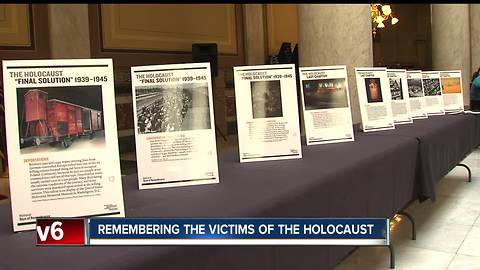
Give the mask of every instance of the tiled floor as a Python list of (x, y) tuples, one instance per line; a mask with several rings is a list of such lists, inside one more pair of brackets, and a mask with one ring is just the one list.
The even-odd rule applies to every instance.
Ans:
[[(396, 258), (396, 269), (401, 270), (407, 269), (424, 270), (440, 270), (444, 269), (453, 270), (480, 270), (480, 150), (479, 148), (462, 161), (472, 169), (472, 183), (466, 183), (467, 175), (466, 169), (461, 167), (455, 167), (437, 186), (438, 199), (433, 203), (429, 201), (420, 204), (418, 201), (405, 210), (414, 217), (417, 225), (417, 240), (411, 240), (411, 228), (408, 220), (404, 219), (397, 224), (391, 235), (391, 240), (394, 246)], [(356, 250), (333, 270), (372, 270), (389, 269), (389, 253), (386, 247), (363, 247)]]

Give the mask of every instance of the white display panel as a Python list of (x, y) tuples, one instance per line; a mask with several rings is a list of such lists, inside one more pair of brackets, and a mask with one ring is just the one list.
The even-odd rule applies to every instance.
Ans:
[(236, 107), (239, 145), (240, 162), (302, 158), (300, 135), (295, 72), (295, 67), (292, 63), (282, 65), (274, 65), (252, 66), (234, 67), (234, 72)]
[(195, 63), (189, 64), (143, 66), (131, 67), (133, 101), (139, 189), (145, 189), (216, 183), (219, 183), (214, 120), (211, 76), (209, 63)]
[(428, 115), (444, 115), (445, 113), (444, 104), (442, 94), (440, 79), (440, 75), (438, 71), (422, 71), (422, 81), (425, 97), (425, 109)]
[(69, 59), (67, 60), (47, 60), (3, 61), (4, 90), (8, 154), (13, 226), (15, 231), (34, 229), (37, 217), (70, 217), (97, 216), (124, 217), (124, 209), (117, 134), (114, 88), (113, 64), (111, 59)]
[(407, 71), (407, 81), (410, 103), (411, 115), (413, 119), (423, 119), (428, 117), (425, 106), (425, 99), (423, 87), (422, 76), (422, 71), (417, 70), (415, 71)]
[(462, 75), (460, 70), (455, 70), (451, 71), (440, 71), (440, 80), (442, 91), (445, 112), (450, 113), (456, 113), (463, 112), (464, 110), (463, 94)]
[(300, 84), (302, 92), (302, 105), (306, 136), (306, 141), (307, 145), (354, 141), (354, 136), (350, 106), (348, 82), (346, 66), (342, 66), (304, 67), (300, 69)]
[(405, 69), (387, 69), (388, 79), (389, 77), (390, 90), (392, 98), (392, 111), (394, 119), (394, 124), (404, 124), (413, 123), (413, 120), (411, 116), (409, 96), (407, 84), (407, 77)]
[(361, 124), (362, 130), (366, 132), (393, 129), (395, 128), (391, 104), (391, 97), (390, 86), (386, 68), (360, 67), (362, 68), (355, 68), (357, 88), (362, 123)]

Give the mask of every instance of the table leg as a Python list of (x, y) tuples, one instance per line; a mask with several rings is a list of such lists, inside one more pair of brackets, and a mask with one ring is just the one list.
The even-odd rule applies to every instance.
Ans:
[(471, 182), (471, 169), (465, 164), (459, 163), (457, 166), (463, 167), (467, 169), (468, 173), (468, 182)]
[(389, 248), (390, 254), (390, 269), (395, 269), (395, 255), (393, 247), (393, 245), (391, 244), (387, 246)]
[(403, 211), (399, 211), (398, 214), (399, 215), (405, 216), (411, 223), (412, 227), (412, 240), (416, 240), (416, 228), (414, 218), (408, 213)]

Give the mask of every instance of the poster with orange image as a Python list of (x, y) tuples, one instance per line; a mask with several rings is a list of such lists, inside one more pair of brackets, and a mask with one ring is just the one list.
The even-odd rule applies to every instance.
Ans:
[(450, 113), (456, 113), (464, 111), (463, 94), (462, 79), (461, 70), (455, 70), (453, 71), (440, 71), (440, 78), (443, 100), (445, 108), (445, 112)]

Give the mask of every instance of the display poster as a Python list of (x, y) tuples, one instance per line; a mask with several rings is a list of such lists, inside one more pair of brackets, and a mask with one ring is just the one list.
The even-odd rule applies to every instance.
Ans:
[(392, 111), (390, 85), (386, 68), (375, 67), (362, 67), (360, 68), (355, 68), (357, 91), (361, 115), (361, 126), (363, 131), (365, 132), (394, 129), (394, 120)]
[(139, 189), (146, 189), (205, 184), (219, 183), (216, 145), (211, 76), (209, 63), (185, 64), (143, 66), (131, 67), (132, 87), (132, 95), (135, 99), (133, 103)]
[(464, 110), (463, 96), (462, 75), (460, 70), (456, 70), (452, 71), (440, 71), (440, 79), (443, 98), (445, 112), (450, 113), (456, 113), (463, 112)]
[(392, 111), (394, 119), (394, 124), (402, 124), (413, 123), (413, 120), (411, 116), (410, 107), (409, 96), (408, 92), (406, 70), (402, 69), (387, 69), (387, 72), (389, 80), (390, 89), (392, 100)]
[(425, 97), (425, 109), (428, 115), (444, 115), (445, 113), (444, 105), (441, 88), (440, 79), (440, 75), (438, 71), (422, 71), (422, 81)]
[(267, 65), (234, 67), (234, 74), (237, 120), (240, 162), (246, 162), (302, 158), (300, 135), (295, 70), (295, 64), (282, 64), (280, 65)]
[(37, 60), (3, 61), (4, 92), (12, 215), (14, 231), (35, 229), (37, 217), (74, 217), (97, 216), (124, 217), (124, 209), (117, 134), (113, 70), (112, 59), (70, 59), (66, 60)]
[(354, 141), (354, 136), (350, 106), (347, 73), (346, 66), (341, 66), (305, 67), (299, 69), (300, 73), (303, 115), (305, 127), (307, 145)]
[(409, 96), (411, 115), (413, 119), (422, 119), (428, 117), (425, 107), (424, 93), (422, 79), (422, 72), (418, 70), (412, 71), (407, 71), (407, 81)]

